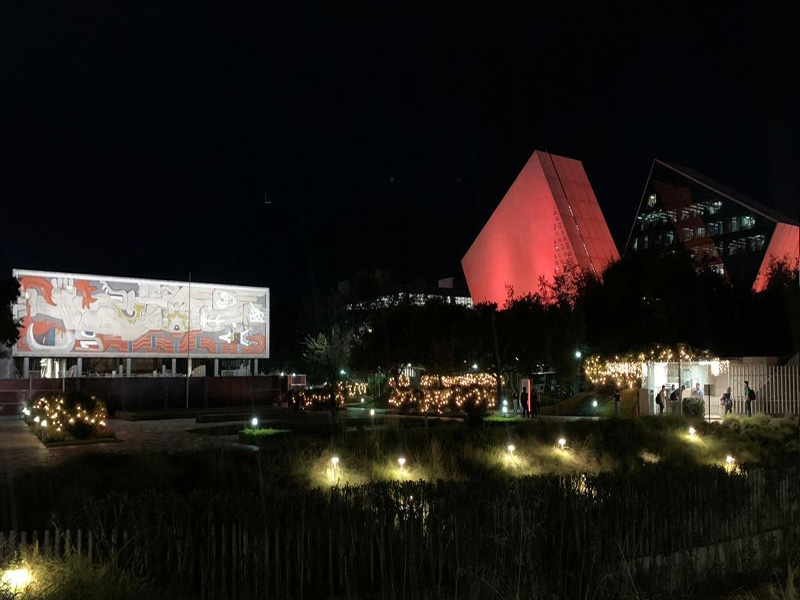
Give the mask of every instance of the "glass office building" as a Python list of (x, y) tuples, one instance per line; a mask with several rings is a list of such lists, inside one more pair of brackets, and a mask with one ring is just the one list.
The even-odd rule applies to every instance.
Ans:
[(626, 248), (625, 253), (662, 252), (681, 244), (698, 261), (728, 278), (736, 286), (752, 287), (757, 291), (763, 287), (771, 260), (789, 259), (793, 264), (800, 255), (800, 232), (797, 221), (742, 195), (707, 177), (690, 169), (655, 160), (653, 164)]

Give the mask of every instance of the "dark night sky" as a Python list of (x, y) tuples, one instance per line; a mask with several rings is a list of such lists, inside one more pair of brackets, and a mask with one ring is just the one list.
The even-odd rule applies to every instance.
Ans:
[(0, 4), (0, 193), (2, 197), (2, 275), (13, 267), (180, 279), (266, 285), (283, 298), (297, 297), (314, 285), (323, 289), (363, 268), (384, 267), (399, 281), (444, 277), (461, 272), (459, 261), (531, 153), (538, 148), (582, 160), (620, 251), (625, 243), (653, 157), (688, 166), (796, 217), (800, 191), (798, 107), (798, 40), (788, 6), (721, 4), (718, 10), (668, 6), (658, 10), (559, 7), (521, 12), (416, 11), (407, 4), (380, 1), (350, 13), (334, 2), (327, 9), (303, 7), (299, 3), (232, 2), (213, 4), (184, 0), (144, 3), (139, 0), (50, 2), (11, 0)]

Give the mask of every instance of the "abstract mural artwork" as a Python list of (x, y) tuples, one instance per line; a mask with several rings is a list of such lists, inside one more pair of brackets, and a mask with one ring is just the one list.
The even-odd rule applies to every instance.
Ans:
[(265, 358), (269, 356), (269, 288), (264, 288), (31, 271), (15, 270), (14, 275), (20, 283), (20, 296), (14, 312), (23, 325), (13, 354), (20, 356), (52, 356), (91, 355), (141, 357), (173, 356), (187, 353), (200, 357), (240, 357)]

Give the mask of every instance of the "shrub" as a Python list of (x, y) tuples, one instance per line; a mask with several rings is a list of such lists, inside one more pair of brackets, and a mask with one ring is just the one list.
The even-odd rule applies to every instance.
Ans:
[(703, 418), (705, 414), (705, 402), (701, 399), (691, 397), (683, 398), (683, 416), (690, 418)]

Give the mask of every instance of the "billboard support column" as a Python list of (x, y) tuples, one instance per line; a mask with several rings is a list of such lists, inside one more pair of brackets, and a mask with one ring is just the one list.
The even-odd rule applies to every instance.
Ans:
[(82, 357), (78, 357), (77, 359), (76, 370), (76, 376), (78, 377), (82, 377)]
[(172, 377), (176, 377), (177, 375), (177, 359), (172, 357), (171, 362), (171, 373)]
[(185, 402), (187, 410), (189, 407), (189, 380), (192, 370), (192, 360), (190, 355), (191, 347), (191, 272), (189, 272), (188, 291), (188, 296), (187, 319), (186, 325), (187, 353), (186, 391), (186, 397)]
[(214, 362), (213, 373), (214, 377), (219, 377), (219, 359), (215, 357)]
[(24, 357), (23, 360), (23, 378), (29, 378), (30, 368), (30, 358), (28, 357)]
[(130, 358), (126, 358), (126, 376), (129, 377), (131, 376), (131, 371), (132, 359)]

